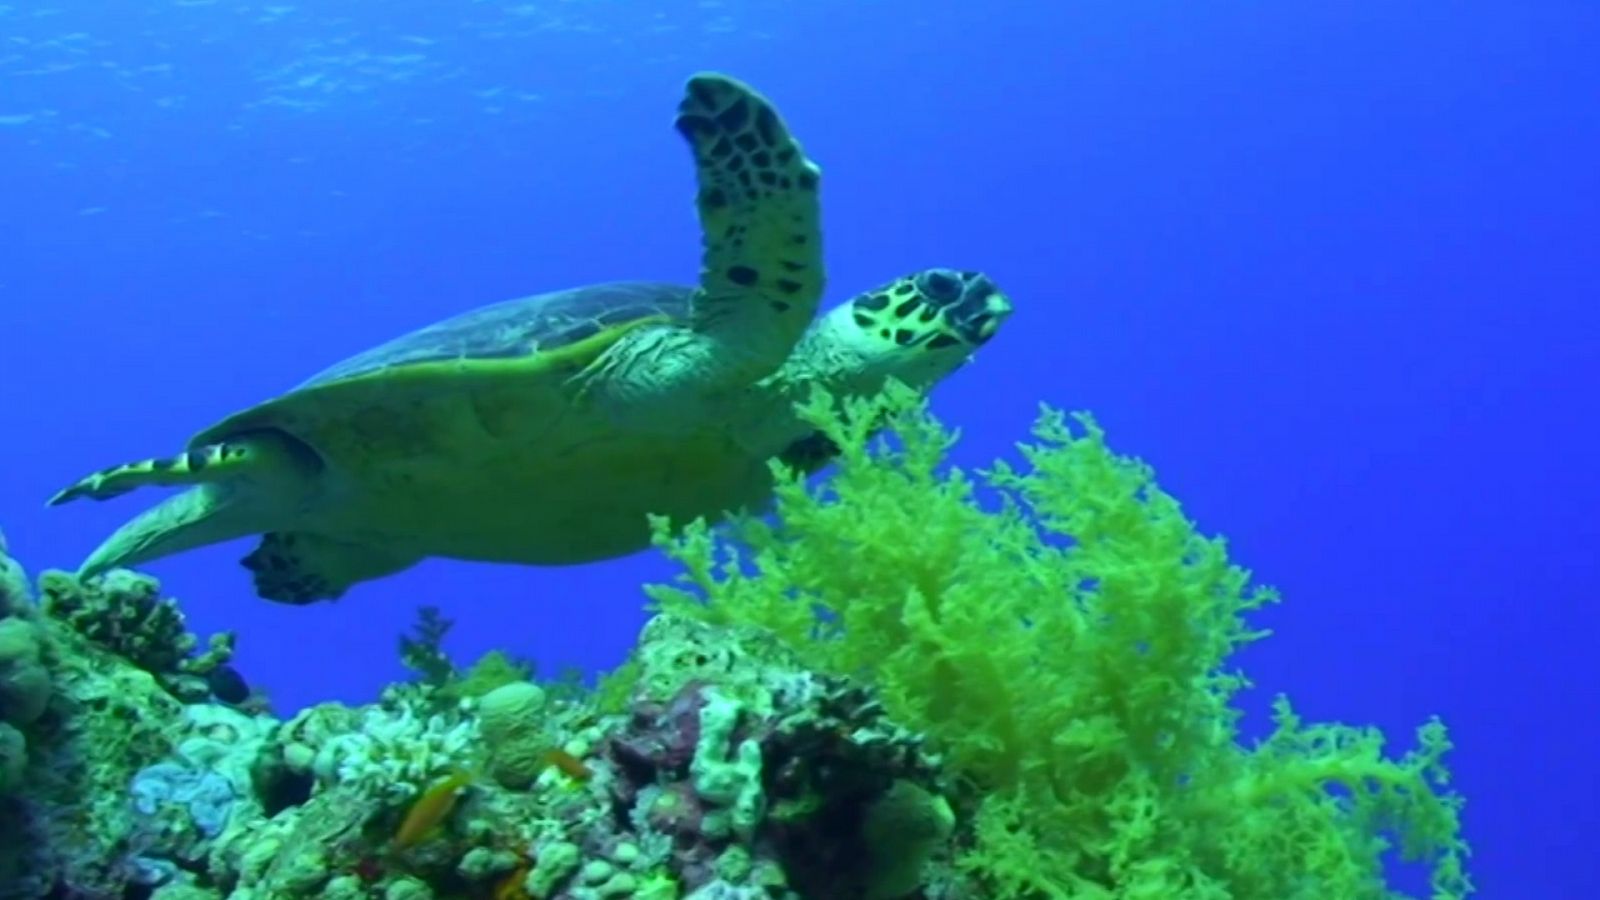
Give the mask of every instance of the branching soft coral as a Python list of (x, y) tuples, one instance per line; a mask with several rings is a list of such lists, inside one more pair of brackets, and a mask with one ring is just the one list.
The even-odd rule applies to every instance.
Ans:
[[(930, 417), (911, 392), (894, 388), (875, 400), (850, 401), (840, 410), (820, 392), (802, 406), (802, 415), (840, 449), (836, 473), (817, 486), (781, 472), (774, 520), (737, 521), (726, 539), (699, 525), (672, 539), (661, 522), (657, 540), (685, 565), (689, 590), (658, 586), (651, 593), (664, 609), (713, 621), (770, 628), (823, 670), (863, 677), (877, 687), (894, 716), (942, 742), (956, 771), (982, 788), (970, 825), (975, 841), (958, 863), (999, 897), (1104, 898), (1386, 898), (1383, 835), (1398, 835), (1403, 856), (1431, 864), (1436, 899), (1466, 896), (1456, 797), (1443, 792), (1445, 733), (1436, 721), (1420, 730), (1421, 749), (1399, 761), (1382, 756), (1380, 734), (1331, 725), (1303, 726), (1280, 700), (1276, 734), (1253, 750), (1238, 744), (1232, 694), (1247, 682), (1224, 666), (1235, 648), (1266, 633), (1248, 628), (1243, 615), (1277, 598), (1228, 561), (1224, 541), (1201, 537), (1145, 465), (1111, 453), (1093, 419), (1044, 412), (1020, 472), (1002, 464), (983, 476), (998, 500), (985, 510), (973, 479), (942, 464), (954, 436)], [(895, 440), (872, 437), (884, 423)]]

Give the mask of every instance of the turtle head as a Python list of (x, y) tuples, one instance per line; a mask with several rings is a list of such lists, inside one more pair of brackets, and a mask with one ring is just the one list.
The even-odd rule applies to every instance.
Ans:
[(929, 387), (970, 360), (975, 350), (992, 338), (1011, 311), (1011, 303), (988, 277), (977, 272), (948, 269), (931, 269), (911, 274), (860, 295), (830, 313), (829, 337), (850, 361), (844, 380), (874, 391), (890, 376), (918, 389)]
[[(926, 390), (971, 360), (976, 349), (990, 340), (1013, 309), (1009, 300), (988, 277), (978, 272), (931, 268), (900, 278), (831, 309), (803, 338), (790, 359), (769, 384), (792, 399), (803, 395), (808, 386), (819, 382), (835, 395), (875, 394), (892, 378), (916, 390)], [(807, 473), (822, 467), (838, 451), (828, 438), (794, 417), (760, 417), (760, 428), (745, 437), (754, 447), (778, 447), (777, 457)]]

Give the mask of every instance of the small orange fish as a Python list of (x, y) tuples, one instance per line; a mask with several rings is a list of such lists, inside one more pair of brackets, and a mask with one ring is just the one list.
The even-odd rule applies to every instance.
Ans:
[(528, 874), (532, 868), (532, 864), (527, 859), (523, 859), (514, 869), (500, 880), (495, 886), (492, 893), (493, 900), (530, 900), (525, 887), (525, 882)]
[(464, 772), (458, 772), (439, 781), (422, 792), (412, 804), (393, 839), (394, 846), (399, 849), (407, 848), (420, 842), (438, 826), (450, 812), (462, 791), (470, 784), (471, 776)]
[(549, 750), (544, 755), (545, 762), (555, 767), (574, 780), (585, 781), (593, 776), (593, 770), (572, 754), (558, 748)]

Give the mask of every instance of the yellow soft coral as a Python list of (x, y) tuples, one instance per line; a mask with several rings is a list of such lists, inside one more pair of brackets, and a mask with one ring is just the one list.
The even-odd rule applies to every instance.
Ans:
[[(1246, 626), (1243, 614), (1277, 598), (1228, 561), (1224, 541), (1201, 537), (1143, 464), (1112, 454), (1092, 419), (1044, 411), (1020, 472), (1002, 464), (983, 477), (995, 499), (985, 510), (973, 478), (942, 463), (953, 436), (932, 419), (910, 392), (892, 388), (879, 398), (836, 405), (819, 391), (800, 412), (842, 450), (834, 474), (813, 486), (796, 476), (781, 476), (775, 519), (738, 521), (725, 538), (700, 525), (658, 541), (685, 565), (687, 590), (656, 585), (651, 596), (674, 613), (770, 628), (824, 670), (862, 677), (878, 687), (893, 715), (942, 742), (955, 769), (984, 791), (970, 828), (975, 842), (957, 863), (999, 898), (1386, 898), (1383, 834), (1399, 834), (1403, 856), (1431, 863), (1435, 899), (1466, 896), (1456, 798), (1443, 792), (1444, 729), (1435, 722), (1422, 728), (1420, 750), (1401, 761), (1382, 756), (1380, 735), (1335, 725), (1303, 726), (1280, 701), (1276, 734), (1255, 749), (1238, 744), (1231, 697), (1245, 680), (1224, 665), (1237, 646), (1265, 635)], [(892, 439), (871, 437), (885, 423)]]

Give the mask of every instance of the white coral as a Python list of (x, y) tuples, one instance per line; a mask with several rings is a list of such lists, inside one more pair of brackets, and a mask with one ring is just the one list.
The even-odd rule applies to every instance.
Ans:
[(363, 712), (358, 731), (334, 736), (321, 747), (312, 768), (325, 781), (354, 785), (367, 794), (402, 800), (415, 795), (424, 786), (453, 771), (469, 766), (479, 744), (479, 729), (475, 718), (452, 720), (440, 715), (420, 716), (412, 703), (401, 703), (396, 708), (370, 707)]

